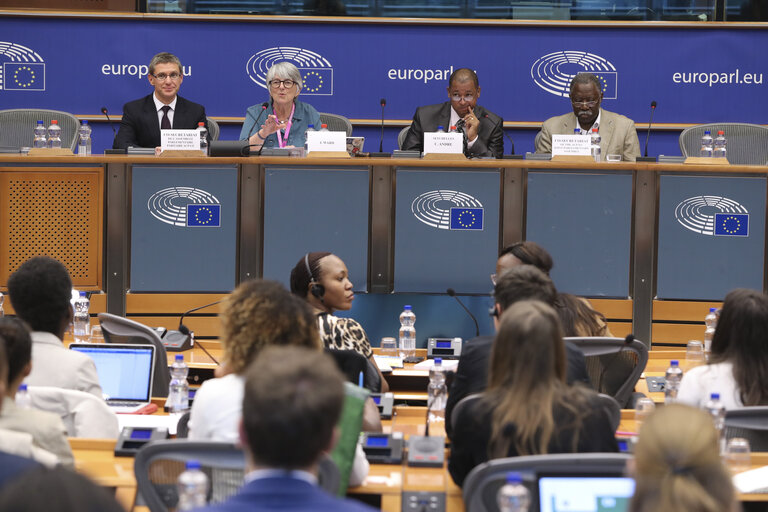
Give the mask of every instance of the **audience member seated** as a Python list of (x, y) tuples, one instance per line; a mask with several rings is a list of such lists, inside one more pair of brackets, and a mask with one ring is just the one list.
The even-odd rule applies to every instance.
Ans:
[(583, 386), (567, 386), (566, 381), (566, 360), (562, 332), (557, 314), (551, 306), (539, 301), (522, 301), (513, 305), (501, 315), (500, 324), (492, 349), (488, 388), (480, 397), (465, 404), (457, 412), (452, 439), (452, 451), (448, 468), (453, 479), (460, 487), (469, 472), (476, 466), (488, 460), (513, 456), (555, 453), (616, 452), (618, 448), (610, 421), (595, 392)]
[(718, 392), (724, 406), (728, 409), (750, 406), (768, 405), (768, 348), (765, 343), (768, 338), (768, 296), (760, 292), (746, 289), (736, 289), (727, 294), (722, 307), (713, 339), (708, 364), (688, 370), (683, 377), (678, 396), (680, 402), (697, 407), (709, 399), (711, 393)]
[(291, 271), (290, 282), (291, 292), (307, 300), (316, 313), (321, 338), (326, 348), (344, 350), (354, 350), (368, 359), (380, 376), (382, 388), (381, 392), (389, 391), (389, 387), (375, 362), (370, 342), (366, 333), (360, 323), (353, 319), (333, 316), (335, 310), (350, 310), (354, 299), (353, 286), (345, 263), (337, 256), (327, 252), (311, 252), (302, 257)]
[[(0, 432), (0, 489), (2, 489), (10, 482), (27, 472), (40, 466), (35, 461), (30, 458), (22, 457), (8, 452), (3, 442), (5, 439), (5, 432)], [(4, 344), (0, 342), (0, 414), (3, 406), (7, 384), (8, 368)]]
[(718, 435), (710, 416), (703, 411), (679, 404), (672, 404), (657, 409), (641, 426), (633, 460), (628, 466), (636, 481), (635, 493), (630, 503), (629, 512), (672, 512), (685, 511), (708, 512), (735, 512), (740, 510), (728, 470), (724, 465), (720, 456)]
[(74, 466), (73, 454), (66, 436), (66, 431), (61, 419), (58, 415), (36, 409), (17, 407), (14, 399), (18, 389), (23, 380), (31, 371), (31, 362), (32, 342), (27, 329), (21, 320), (9, 317), (0, 318), (0, 340), (4, 340), (8, 361), (7, 389), (0, 414), (0, 429), (31, 433), (34, 445), (55, 455), (60, 463), (70, 467)]
[(337, 434), (336, 427), (344, 402), (343, 378), (330, 357), (320, 352), (304, 348), (283, 346), (265, 348), (245, 373), (241, 441), (245, 449), (249, 472), (246, 476), (246, 483), (237, 494), (222, 504), (211, 505), (203, 510), (211, 512), (266, 511), (321, 511), (336, 512), (373, 510), (365, 505), (331, 496), (317, 486), (317, 464), (321, 456), (332, 448)]
[[(502, 274), (497, 280), (494, 292), (495, 303), (493, 312), (494, 324), (497, 329), (499, 316), (516, 302), (524, 300), (539, 300), (553, 307), (557, 296), (557, 292), (550, 278), (534, 266), (528, 265), (517, 265)], [(450, 437), (452, 432), (451, 418), (454, 407), (461, 399), (471, 394), (483, 391), (487, 387), (489, 362), (494, 340), (493, 336), (481, 336), (470, 340), (464, 344), (454, 379), (451, 386), (446, 406), (446, 432)], [(566, 372), (568, 385), (578, 382), (591, 386), (583, 353), (572, 344), (566, 343), (567, 368)]]
[(78, 352), (68, 350), (62, 343), (63, 336), (73, 317), (72, 307), (70, 303), (72, 288), (70, 277), (65, 267), (58, 261), (46, 256), (37, 256), (26, 261), (8, 279), (8, 290), (11, 303), (18, 317), (26, 322), (32, 328), (32, 369), (25, 382), (31, 386), (51, 386), (88, 392), (103, 399), (95, 364), (91, 358)]
[(126, 512), (123, 508), (107, 490), (95, 484), (85, 476), (70, 470), (62, 468), (32, 470), (24, 474), (2, 489), (0, 493), (0, 510), (19, 512)]
[[(236, 442), (239, 436), (238, 427), (242, 417), (243, 396), (246, 369), (268, 345), (294, 345), (320, 351), (322, 346), (319, 336), (314, 315), (306, 302), (291, 294), (279, 283), (265, 280), (250, 280), (241, 284), (226, 298), (220, 315), (222, 327), (221, 340), (224, 353), (223, 363), (218, 378), (206, 380), (197, 392), (191, 411), (189, 425), (189, 439)], [(369, 467), (361, 448), (359, 448), (350, 476), (350, 485), (359, 485), (367, 475)], [(380, 422), (376, 409), (376, 421), (380, 430)]]

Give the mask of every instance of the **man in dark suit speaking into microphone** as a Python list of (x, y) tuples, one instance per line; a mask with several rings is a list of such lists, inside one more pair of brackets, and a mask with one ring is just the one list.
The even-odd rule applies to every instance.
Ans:
[(461, 68), (450, 74), (448, 90), (449, 101), (443, 103), (419, 107), (416, 112), (401, 149), (423, 151), (424, 141), (424, 132), (435, 132), (440, 125), (447, 131), (451, 125), (462, 129), (466, 135), (466, 145), (465, 154), (470, 157), (490, 157), (501, 158), (504, 152), (502, 118), (476, 104), (481, 91), (476, 73), (468, 68)]
[(161, 129), (196, 129), (199, 122), (207, 123), (205, 110), (203, 106), (178, 96), (178, 92), (183, 79), (182, 66), (178, 57), (169, 53), (159, 53), (153, 57), (149, 65), (148, 79), (154, 88), (154, 93), (143, 98), (124, 104), (121, 124), (113, 145), (114, 149), (125, 149), (129, 147), (158, 148), (161, 144)]

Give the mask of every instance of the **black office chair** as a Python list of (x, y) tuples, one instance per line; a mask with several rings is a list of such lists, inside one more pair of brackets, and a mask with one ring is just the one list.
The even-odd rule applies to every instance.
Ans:
[(751, 450), (758, 452), (768, 451), (768, 406), (754, 406), (728, 410), (725, 419), (725, 435), (726, 439), (730, 439), (738, 437), (747, 439), (749, 441)]
[[(347, 138), (351, 136), (354, 128), (348, 118), (337, 114), (325, 113), (319, 113), (321, 124), (326, 124), (329, 131), (345, 131)], [(319, 130), (320, 126), (316, 126), (314, 129)]]
[(170, 374), (167, 362), (167, 352), (158, 334), (151, 328), (138, 322), (107, 313), (99, 313), (98, 318), (104, 335), (105, 343), (122, 343), (145, 344), (150, 343), (155, 346), (156, 357), (153, 372), (153, 380), (152, 397), (167, 397), (169, 392)]
[(364, 379), (363, 384), (365, 388), (374, 393), (379, 393), (381, 390), (381, 379), (377, 370), (369, 359), (358, 353), (352, 350), (345, 350), (325, 349), (325, 352), (333, 358), (340, 370), (348, 381), (354, 384), (358, 384), (360, 372), (363, 372)]

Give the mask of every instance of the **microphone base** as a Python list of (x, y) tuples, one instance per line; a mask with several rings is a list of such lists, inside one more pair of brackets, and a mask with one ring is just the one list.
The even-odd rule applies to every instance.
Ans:
[(641, 162), (654, 163), (658, 160), (657, 159), (656, 157), (642, 157), (642, 156), (636, 158), (636, 162)]
[(176, 330), (169, 330), (161, 340), (167, 352), (181, 352), (190, 349), (192, 346), (191, 336), (187, 334), (184, 334)]

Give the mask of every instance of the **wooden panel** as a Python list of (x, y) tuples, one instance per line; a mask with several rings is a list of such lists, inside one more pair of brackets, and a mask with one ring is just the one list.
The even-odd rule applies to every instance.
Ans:
[(607, 322), (609, 330), (610, 330), (612, 335), (616, 337), (626, 337), (627, 335), (632, 333), (632, 322)]
[(57, 168), (53, 169), (35, 168), (0, 168), (0, 271), (0, 286), (6, 287), (9, 276), (26, 260), (37, 255), (48, 255), (62, 262), (69, 271), (74, 287), (81, 290), (102, 290), (103, 218), (103, 168)]
[(654, 323), (653, 326), (652, 343), (676, 344), (685, 347), (689, 340), (703, 340), (705, 330), (704, 325), (690, 324)]
[[(130, 293), (126, 295), (126, 314), (171, 314), (180, 315), (188, 310), (208, 304), (224, 298), (228, 294), (139, 294)], [(221, 306), (217, 305), (201, 310), (201, 313), (212, 314), (219, 314)]]
[(704, 319), (711, 307), (722, 308), (722, 302), (705, 302), (683, 301), (661, 301), (657, 300), (653, 302), (653, 321), (686, 321), (699, 322), (704, 326)]
[(628, 300), (624, 299), (620, 300), (612, 299), (604, 299), (590, 298), (593, 308), (605, 315), (607, 319), (632, 320), (632, 300)]
[[(218, 316), (190, 316), (184, 318), (184, 323), (190, 330), (194, 332), (196, 337), (218, 337), (220, 332), (220, 321)], [(130, 319), (141, 323), (151, 327), (164, 327), (170, 329), (177, 329), (179, 320), (179, 315), (167, 316), (141, 316), (127, 315)]]

